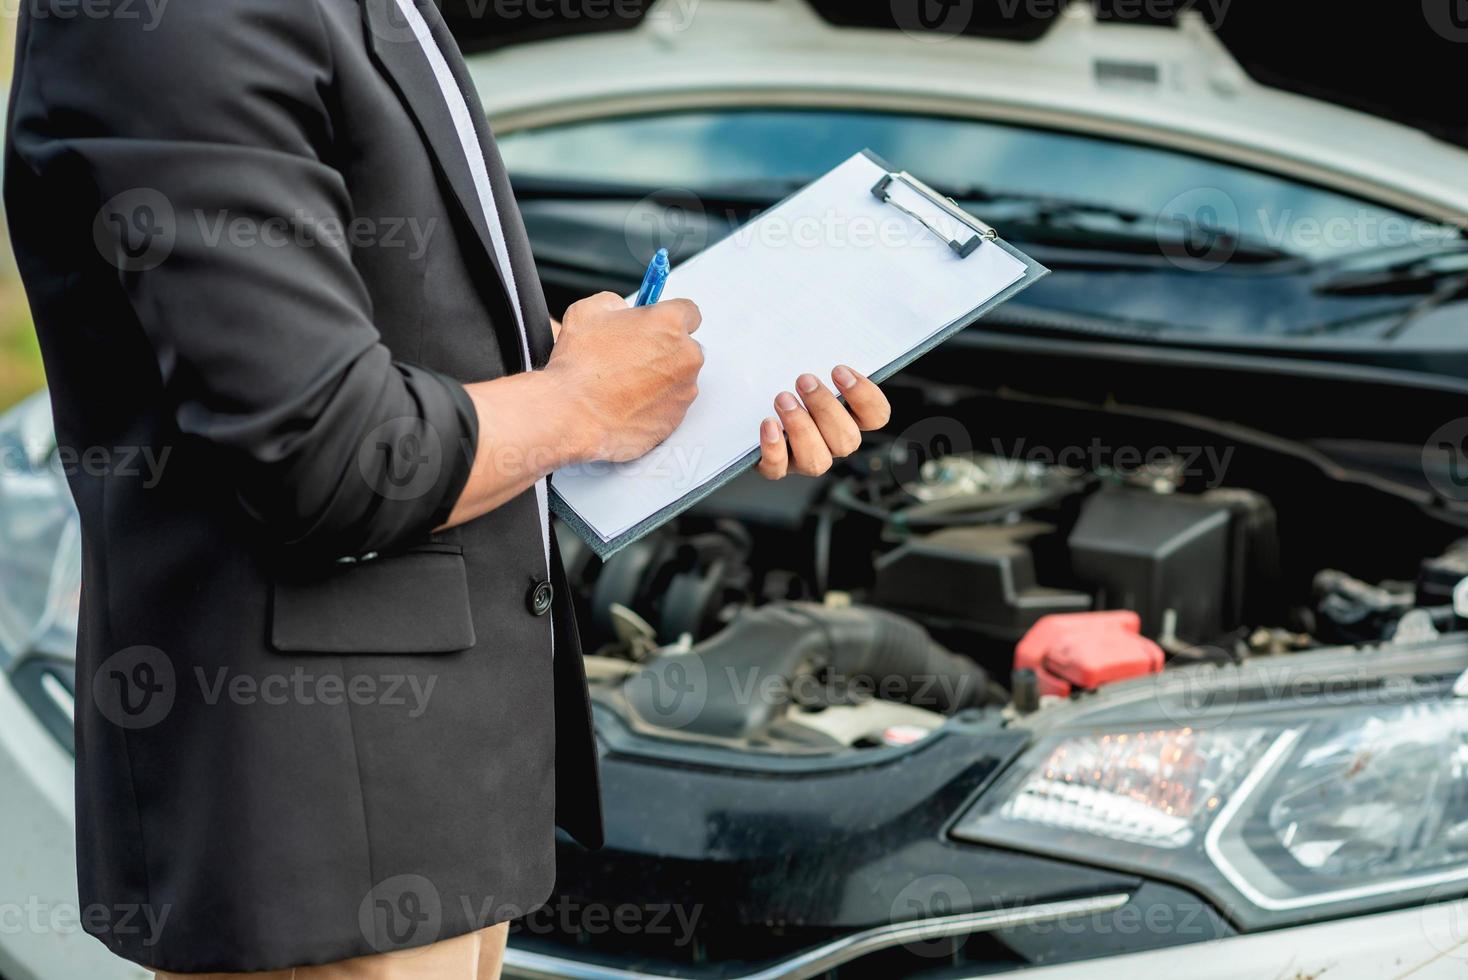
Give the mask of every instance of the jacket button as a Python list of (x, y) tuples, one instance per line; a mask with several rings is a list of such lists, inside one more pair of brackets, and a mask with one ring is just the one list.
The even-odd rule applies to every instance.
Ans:
[(552, 606), (554, 597), (554, 589), (549, 581), (541, 580), (534, 585), (527, 596), (527, 605), (531, 613), (536, 616), (544, 616), (549, 612)]

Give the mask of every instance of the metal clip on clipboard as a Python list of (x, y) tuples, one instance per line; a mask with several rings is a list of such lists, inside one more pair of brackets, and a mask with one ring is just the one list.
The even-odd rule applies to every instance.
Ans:
[[(946, 244), (961, 258), (965, 258), (976, 250), (982, 241), (994, 241), (998, 236), (995, 229), (964, 211), (952, 199), (941, 194), (905, 171), (887, 173), (870, 189), (873, 196), (917, 221)], [(894, 183), (901, 183), (932, 204), (955, 221), (960, 230), (971, 232), (967, 235), (952, 234), (938, 227), (931, 221), (892, 198), (891, 190)]]

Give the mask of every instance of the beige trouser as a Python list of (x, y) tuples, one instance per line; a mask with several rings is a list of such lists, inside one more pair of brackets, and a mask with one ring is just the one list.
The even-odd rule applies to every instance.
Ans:
[(421, 947), (356, 958), (328, 964), (254, 973), (181, 974), (157, 972), (157, 980), (316, 980), (499, 980), (508, 934), (508, 923), (501, 924)]

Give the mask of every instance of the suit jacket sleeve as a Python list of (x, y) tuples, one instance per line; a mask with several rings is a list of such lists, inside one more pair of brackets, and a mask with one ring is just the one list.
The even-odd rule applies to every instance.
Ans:
[(364, 553), (421, 537), (446, 518), (467, 480), (478, 429), (473, 405), (459, 383), (393, 358), (374, 327), (369, 296), (352, 259), (352, 208), (343, 177), (333, 165), (332, 52), (315, 0), (231, 0), (171, 4), (155, 22), (82, 15), (32, 17), (15, 106), (12, 138), (19, 158), (49, 185), (88, 197), (76, 213), (96, 213), (91, 233), (99, 248), (82, 261), (108, 263), (137, 320), (116, 329), (142, 329), (152, 347), (178, 429), (222, 448), (221, 480), (232, 481), (245, 510), (281, 541), (333, 554)]

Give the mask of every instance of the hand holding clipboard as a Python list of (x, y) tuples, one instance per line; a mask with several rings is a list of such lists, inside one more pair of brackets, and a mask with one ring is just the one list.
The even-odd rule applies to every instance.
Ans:
[(706, 352), (697, 397), (679, 429), (646, 456), (628, 462), (583, 464), (558, 471), (552, 479), (552, 507), (603, 558), (670, 519), (762, 458), (754, 436), (768, 412), (768, 396), (813, 364), (837, 362), (850, 365), (854, 376), (881, 381), (1035, 281), (1048, 271), (1004, 242), (994, 231), (906, 173), (896, 172), (870, 154), (859, 153), (670, 273), (662, 295), (695, 299), (704, 318), (697, 337)]

